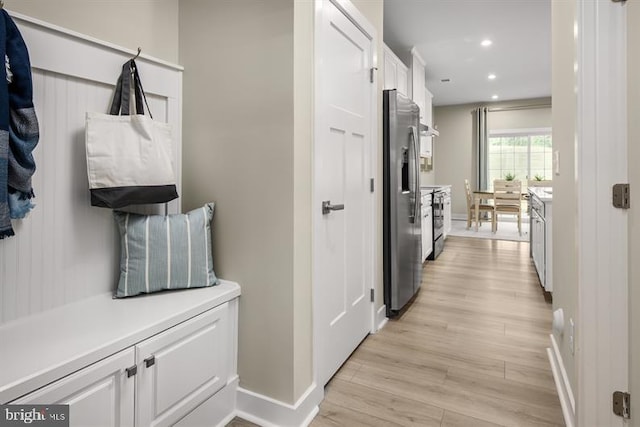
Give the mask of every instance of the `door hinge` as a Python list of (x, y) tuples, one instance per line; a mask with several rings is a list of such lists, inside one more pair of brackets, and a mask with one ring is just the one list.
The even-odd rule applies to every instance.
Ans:
[(375, 301), (375, 291), (372, 287), (372, 289), (370, 289), (370, 301), (373, 302)]
[(377, 67), (374, 67), (370, 68), (370, 83), (373, 83), (374, 81), (374, 72), (379, 69)]
[(620, 183), (614, 185), (612, 190), (613, 200), (613, 206), (617, 208), (626, 209), (630, 209), (630, 187), (628, 183)]
[(613, 394), (613, 400), (612, 398), (613, 406), (613, 413), (625, 419), (630, 419), (630, 393), (626, 392), (616, 391)]
[(374, 185), (374, 178), (370, 178), (370, 192), (372, 192), (373, 193), (375, 188)]

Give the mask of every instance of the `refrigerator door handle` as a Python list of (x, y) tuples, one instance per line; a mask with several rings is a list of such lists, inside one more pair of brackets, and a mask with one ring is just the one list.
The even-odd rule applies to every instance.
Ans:
[(413, 143), (414, 153), (413, 160), (414, 158), (414, 195), (413, 218), (416, 218), (419, 214), (418, 209), (419, 211), (418, 197), (420, 184), (419, 186), (419, 146), (417, 141), (418, 129), (416, 126), (411, 126), (411, 131)]

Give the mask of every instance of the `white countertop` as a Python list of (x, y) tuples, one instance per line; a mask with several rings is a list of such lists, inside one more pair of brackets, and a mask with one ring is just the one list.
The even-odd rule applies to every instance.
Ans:
[(424, 189), (437, 190), (447, 188), (451, 188), (452, 185), (448, 184), (450, 185), (428, 185), (422, 186), (419, 188)]
[(221, 280), (220, 284), (212, 287), (161, 292), (154, 294), (114, 300), (111, 293), (106, 293), (35, 315), (23, 318), (0, 326), (0, 404), (4, 404), (60, 378), (131, 346), (147, 338), (219, 305), (240, 295), (240, 286), (233, 282)]
[(535, 195), (541, 201), (545, 203), (551, 203), (553, 198), (553, 187), (528, 187), (529, 192)]

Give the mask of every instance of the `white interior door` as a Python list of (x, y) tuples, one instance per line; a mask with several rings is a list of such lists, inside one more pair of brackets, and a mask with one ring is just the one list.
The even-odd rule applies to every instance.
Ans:
[[(372, 143), (371, 127), (374, 108), (372, 104), (372, 86), (369, 75), (372, 59), (372, 43), (370, 38), (330, 1), (323, 1), (319, 22), (317, 52), (318, 66), (316, 93), (318, 111), (316, 115), (314, 215), (314, 313), (316, 370), (318, 383), (324, 385), (368, 333), (371, 325), (371, 305), (369, 294), (372, 284), (373, 194), (370, 190)], [(344, 205), (344, 209), (322, 213), (322, 201), (328, 201), (333, 205)]]
[[(630, 347), (630, 381), (632, 426), (640, 427), (640, 285), (640, 265), (634, 261), (640, 259), (640, 211), (636, 200), (629, 211), (629, 251), (628, 255), (629, 265), (629, 277), (630, 305), (629, 309)], [(636, 162), (640, 157), (640, 147), (637, 143), (640, 139), (640, 122), (633, 119), (640, 115), (640, 82), (636, 77), (640, 71), (640, 54), (636, 48), (640, 43), (640, 4), (636, 2), (630, 2), (626, 3), (627, 11), (627, 76), (633, 76), (628, 79), (627, 117), (632, 119), (628, 122), (628, 161), (629, 183), (637, 196), (640, 185), (640, 169), (636, 166)]]
[(575, 325), (577, 375), (576, 426), (626, 427), (630, 423), (612, 412), (612, 393), (629, 391), (629, 366), (637, 366), (638, 360), (630, 360), (629, 319), (629, 260), (630, 239), (628, 225), (630, 217), (629, 210), (612, 207), (612, 188), (614, 184), (629, 182), (628, 165), (636, 166), (633, 158), (628, 158), (627, 121), (637, 121), (633, 110), (628, 110), (627, 100), (632, 96), (636, 75), (627, 75), (628, 51), (638, 47), (627, 44), (627, 6), (624, 2), (577, 0), (576, 38), (577, 64), (577, 99), (578, 103), (576, 160), (578, 251), (578, 320)]

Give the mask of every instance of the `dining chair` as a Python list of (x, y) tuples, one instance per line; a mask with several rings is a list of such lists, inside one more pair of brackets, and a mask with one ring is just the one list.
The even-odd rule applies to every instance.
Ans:
[(492, 219), (492, 230), (495, 234), (497, 230), (497, 225), (498, 215), (503, 214), (517, 215), (518, 227), (519, 236), (521, 233), (522, 206), (521, 201), (522, 196), (521, 192), (522, 190), (521, 181), (517, 180), (509, 181), (496, 179), (494, 182), (494, 211)]
[[(467, 202), (467, 230), (471, 227), (473, 219), (475, 215), (475, 200), (472, 192), (470, 188), (469, 179), (464, 179)], [(491, 213), (492, 217), (494, 213), (493, 205), (480, 203), (478, 207), (479, 214), (484, 212), (487, 213)], [(482, 215), (479, 215), (478, 220), (478, 225), (482, 225)]]

